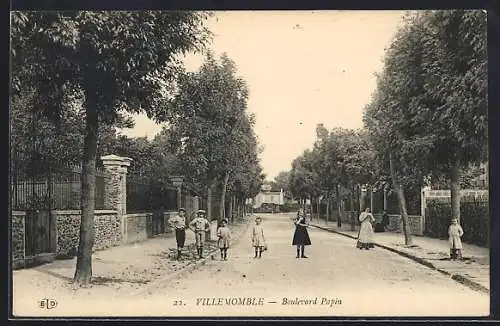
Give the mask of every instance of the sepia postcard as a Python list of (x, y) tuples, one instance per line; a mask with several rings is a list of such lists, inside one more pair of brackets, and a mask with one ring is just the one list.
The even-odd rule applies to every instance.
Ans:
[(10, 230), (12, 317), (487, 317), (490, 313), (488, 122), (486, 11), (475, 10), (365, 11), (310, 11), (12, 11), (10, 30)]

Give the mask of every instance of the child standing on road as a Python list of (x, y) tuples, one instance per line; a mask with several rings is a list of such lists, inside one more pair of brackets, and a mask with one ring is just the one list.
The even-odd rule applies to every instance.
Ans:
[(448, 231), (450, 246), (450, 257), (452, 260), (461, 259), (462, 257), (462, 245), (461, 238), (464, 232), (463, 231), (462, 227), (458, 224), (458, 220), (455, 218), (453, 218), (449, 227)]
[(177, 246), (177, 259), (180, 259), (181, 255), (181, 251), (184, 246), (185, 242), (185, 235), (186, 221), (185, 212), (186, 212), (184, 208), (180, 208), (179, 211), (178, 215), (170, 219), (169, 218), (169, 223), (172, 229), (174, 229), (176, 238)]
[(260, 217), (256, 217), (255, 224), (252, 231), (252, 243), (255, 249), (255, 254), (254, 258), (261, 258), (262, 253), (266, 247), (264, 233), (263, 228), (261, 224), (262, 220)]
[(225, 219), (223, 219), (220, 224), (220, 226), (217, 231), (218, 241), (218, 246), (220, 250), (221, 256), (221, 260), (227, 260), (227, 248), (228, 250), (230, 244), (231, 234), (229, 228), (226, 226), (228, 221)]
[(195, 233), (197, 252), (199, 256), (199, 259), (203, 258), (203, 245), (205, 232), (207, 232), (210, 228), (210, 224), (208, 220), (204, 216), (206, 211), (202, 210), (198, 210), (197, 217), (190, 222), (189, 226), (191, 230)]

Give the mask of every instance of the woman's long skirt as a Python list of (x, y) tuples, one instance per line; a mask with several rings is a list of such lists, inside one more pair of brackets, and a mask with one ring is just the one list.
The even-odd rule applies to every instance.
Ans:
[(361, 249), (366, 248), (364, 249), (374, 248), (373, 235), (373, 228), (371, 223), (367, 221), (361, 223), (360, 231), (359, 231), (357, 244), (356, 246)]
[(297, 226), (295, 230), (292, 242), (292, 245), (302, 245), (304, 246), (311, 245), (311, 241), (307, 230), (306, 227), (301, 226)]

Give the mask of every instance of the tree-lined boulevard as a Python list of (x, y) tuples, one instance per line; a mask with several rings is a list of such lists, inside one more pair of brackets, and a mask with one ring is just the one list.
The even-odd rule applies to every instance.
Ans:
[[(19, 271), (14, 280), (19, 293), (25, 293), (22, 288), (32, 286), (32, 293), (17, 303), (19, 310), (40, 313), (36, 308), (28, 306), (29, 298), (42, 294), (57, 299), (60, 305), (52, 312), (63, 315), (83, 315), (95, 311), (110, 316), (136, 316), (140, 315), (157, 316), (373, 316), (474, 316), (487, 315), (489, 311), (489, 296), (466, 287), (437, 271), (381, 248), (369, 251), (359, 250), (355, 247), (355, 240), (311, 227), (309, 228), (312, 244), (306, 248), (307, 259), (297, 259), (291, 243), (293, 232), (293, 214), (261, 214), (269, 248), (260, 259), (254, 259), (251, 244), (251, 225), (229, 251), (227, 261), (221, 261), (217, 255), (196, 270), (181, 277), (162, 281), (167, 269), (159, 270), (160, 275), (149, 286), (149, 291), (139, 292), (138, 296), (131, 296), (125, 291), (118, 296), (112, 294), (118, 290), (108, 285), (75, 294), (51, 282), (45, 288), (36, 290), (27, 278), (38, 273), (41, 283), (51, 273), (60, 273), (61, 267), (50, 269), (46, 266), (47, 273)], [(119, 259), (116, 254), (107, 258), (110, 263)]]
[[(28, 203), (23, 216), (68, 207), (55, 207), (51, 185), (44, 198), (39, 198), (35, 189), (46, 171), (50, 181), (57, 175), (78, 203), (78, 232), (67, 237), (78, 242), (72, 259), (14, 272), (15, 309), (33, 314), (33, 301), (56, 297), (60, 305), (53, 312), (64, 315), (95, 314), (96, 308), (102, 315), (213, 316), (261, 315), (354, 316), (486, 316), (489, 311), (489, 295), (458, 283), (439, 272), (377, 246), (374, 250), (358, 250), (354, 239), (317, 228), (344, 224), (348, 213), (350, 232), (359, 231), (360, 213), (369, 207), (367, 195), (378, 192), (398, 198), (392, 208), (401, 222), (399, 237), (405, 248), (418, 247), (419, 238), (412, 233), (409, 216), (420, 210), (422, 189), (428, 187), (450, 190), (449, 201), (437, 205), (438, 223), (428, 223), (437, 243), (448, 237), (448, 225), (455, 219), (469, 238), (487, 247), (488, 239), (484, 200), (463, 198), (461, 189), (470, 188), (488, 158), (486, 12), (479, 10), (430, 10), (406, 13), (383, 59), (383, 70), (376, 72), (376, 84), (371, 98), (363, 109), (363, 128), (327, 127), (319, 116), (314, 142), (271, 181), (261, 163), (265, 148), (254, 128), (259, 117), (248, 109), (253, 90), (238, 70), (238, 58), (209, 50), (214, 36), (206, 23), (216, 12), (137, 11), (13, 12), (11, 16), (11, 175), (20, 184), (31, 178), (32, 191), (19, 191)], [(185, 260), (176, 260), (168, 252), (176, 247), (163, 210), (177, 211), (184, 205), (206, 209), (207, 220), (219, 226), (226, 219), (235, 238), (230, 243), (227, 261), (190, 256), (194, 240), (188, 231)], [(97, 229), (105, 223), (95, 217), (99, 208), (118, 215), (107, 220), (116, 232), (140, 234), (137, 241), (94, 252), (96, 237), (109, 233), (114, 242), (121, 236)], [(254, 200), (266, 184), (286, 195), (288, 212), (276, 214), (254, 213)], [(305, 247), (307, 258), (299, 258), (292, 241), (298, 207), (308, 210), (307, 228), (313, 245)], [(142, 114), (161, 125), (161, 131), (153, 138), (125, 136), (118, 130), (135, 126), (131, 114)], [(260, 258), (253, 258), (252, 227), (257, 216), (262, 216), (267, 248)], [(115, 169), (126, 172), (117, 179), (100, 181), (103, 155), (129, 162)], [(143, 201), (136, 211), (146, 215), (144, 222), (126, 228), (123, 215), (136, 195)], [(59, 250), (65, 237), (51, 234), (58, 226), (50, 221), (44, 226), (22, 227), (23, 232), (46, 230)], [(192, 72), (187, 69), (182, 59), (191, 53), (203, 54), (203, 63)], [(466, 259), (450, 262), (453, 270), (478, 263), (465, 250)], [(81, 166), (79, 177), (58, 174), (67, 163)], [(123, 179), (128, 174), (146, 181), (138, 191)], [(104, 188), (115, 207), (96, 207), (103, 196)], [(162, 234), (153, 236), (150, 225), (164, 223)], [(217, 242), (208, 240), (207, 249), (217, 251)], [(193, 265), (189, 273), (176, 274)], [(124, 187), (121, 199), (115, 190)]]

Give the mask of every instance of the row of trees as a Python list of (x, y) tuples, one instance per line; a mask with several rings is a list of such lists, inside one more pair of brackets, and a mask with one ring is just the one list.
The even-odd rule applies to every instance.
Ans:
[[(226, 203), (229, 207), (227, 214), (233, 217), (233, 203), (237, 205), (239, 213), (244, 209), (247, 198), (253, 198), (260, 190), (264, 177), (258, 156), (260, 150), (254, 130), (255, 117), (247, 112), (248, 90), (244, 80), (236, 76), (236, 68), (234, 62), (224, 53), (218, 60), (209, 52), (205, 61), (198, 71), (184, 74), (178, 81), (178, 90), (167, 106), (163, 119), (170, 122), (161, 134), (167, 138), (171, 149), (179, 159), (187, 182), (196, 190), (207, 194), (208, 206), (207, 214), (209, 219), (215, 214), (212, 210), (212, 198), (215, 191), (220, 194), (220, 211), (216, 213), (220, 219), (226, 217)], [(229, 190), (230, 196), (226, 196)]]
[(380, 183), (376, 178), (378, 168), (374, 159), (375, 154), (371, 146), (366, 132), (341, 128), (336, 128), (329, 131), (320, 123), (316, 129), (316, 141), (311, 151), (307, 150), (292, 162), (292, 168), (289, 174), (289, 190), (301, 203), (308, 199), (319, 204), (320, 197), (327, 201), (327, 219), (330, 212), (330, 204), (332, 200), (337, 202), (338, 215), (340, 219), (345, 200), (349, 200), (351, 210), (355, 210), (353, 203), (358, 201), (363, 204), (364, 200), (361, 196), (361, 185), (368, 184), (376, 186)]
[(366, 184), (377, 187), (387, 182), (398, 197), (406, 245), (412, 243), (408, 224), (406, 192), (417, 189), (429, 181), (447, 179), (451, 191), (452, 217), (460, 220), (460, 189), (464, 174), (472, 166), (487, 161), (487, 62), (486, 13), (478, 10), (447, 10), (443, 11), (425, 11), (408, 13), (385, 56), (383, 71), (377, 75), (377, 86), (371, 101), (364, 110), (364, 129), (358, 131), (335, 129), (329, 132), (319, 124), (317, 131), (317, 140), (312, 150), (307, 150), (293, 162), (289, 183), (292, 192), (296, 198), (325, 196), (329, 197), (333, 191), (337, 199), (341, 197), (337, 190), (340, 185), (354, 193), (353, 188)]
[[(76, 269), (74, 279), (81, 284), (90, 283), (92, 273), (92, 261), (95, 179), (97, 156), (111, 152), (139, 158), (136, 162), (149, 162), (133, 168), (163, 176), (174, 167), (187, 176), (191, 185), (201, 190), (206, 189), (210, 200), (212, 190), (218, 185), (223, 188), (221, 201), (225, 202), (225, 190), (230, 187), (231, 194), (241, 202), (257, 192), (264, 177), (258, 163), (258, 146), (253, 130), (254, 118), (245, 113), (248, 92), (242, 80), (237, 78), (234, 64), (224, 55), (219, 62), (210, 55), (200, 70), (194, 73), (185, 72), (181, 58), (188, 53), (204, 51), (212, 38), (204, 22), (211, 15), (203, 12), (125, 11), (99, 12), (76, 11), (72, 12), (13, 12), (11, 20), (11, 95), (15, 106), (20, 108), (13, 118), (13, 126), (18, 132), (12, 132), (14, 146), (27, 154), (32, 149), (55, 161), (82, 162), (81, 223)], [(129, 113), (141, 113), (166, 126), (162, 133), (154, 140), (122, 138), (115, 134), (115, 127), (130, 126)], [(23, 122), (27, 116), (46, 124), (46, 128), (37, 128), (45, 137), (38, 137), (43, 143), (33, 145), (29, 133), (23, 134)], [(58, 134), (53, 143), (48, 134)]]

